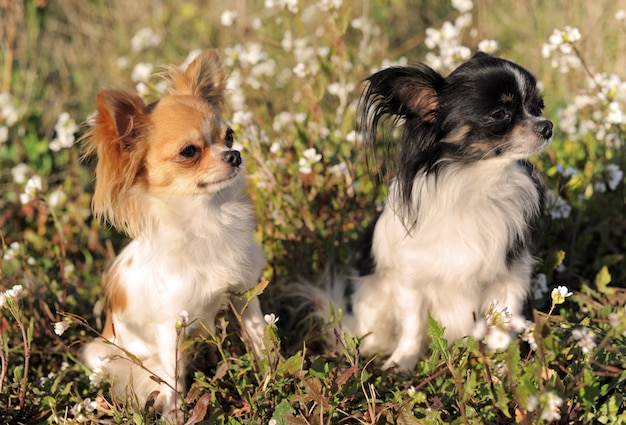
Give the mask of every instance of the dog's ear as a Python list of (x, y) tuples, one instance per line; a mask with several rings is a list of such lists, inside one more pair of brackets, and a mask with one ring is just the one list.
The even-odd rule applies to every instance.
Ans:
[(97, 109), (96, 124), (100, 138), (109, 140), (111, 145), (119, 144), (119, 148), (123, 151), (131, 151), (137, 143), (137, 139), (144, 136), (147, 129), (146, 126), (148, 122), (147, 115), (148, 113), (146, 104), (139, 96), (118, 90), (108, 90), (99, 93), (97, 97)]
[(168, 78), (171, 83), (170, 94), (180, 94), (191, 95), (202, 98), (207, 102), (219, 108), (222, 106), (224, 100), (225, 80), (225, 74), (218, 54), (216, 50), (203, 51), (196, 59), (191, 62), (184, 72), (175, 67), (168, 67)]
[(117, 90), (99, 92), (97, 99), (97, 113), (94, 126), (83, 137), (85, 144), (85, 157), (97, 152), (96, 183), (92, 204), (95, 217), (101, 220), (107, 220), (114, 226), (132, 236), (136, 235), (142, 225), (142, 215), (133, 197), (131, 188), (142, 179), (147, 138), (150, 127), (149, 113), (143, 100), (136, 95)]
[(426, 65), (420, 65), (415, 67), (391, 67), (378, 72), (372, 75), (366, 80), (368, 84), (362, 99), (367, 109), (375, 108), (377, 115), (390, 114), (402, 116), (408, 118), (418, 118), (425, 122), (431, 122), (435, 121), (440, 104), (438, 91), (443, 87), (444, 79), (441, 75)]

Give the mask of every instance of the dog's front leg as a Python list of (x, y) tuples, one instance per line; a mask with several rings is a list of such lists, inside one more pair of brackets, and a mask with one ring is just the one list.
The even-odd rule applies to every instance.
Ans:
[(419, 288), (400, 284), (394, 286), (397, 323), (399, 327), (398, 344), (388, 359), (383, 365), (383, 369), (387, 369), (395, 367), (405, 370), (410, 370), (414, 368), (417, 363), (421, 348), (424, 331), (425, 333), (424, 311), (422, 311), (422, 301)]
[(255, 297), (249, 301), (237, 296), (233, 296), (232, 298), (234, 306), (241, 315), (243, 326), (243, 334), (247, 336), (257, 354), (261, 355), (264, 347), (263, 340), (264, 331), (266, 324), (260, 306), (258, 299)]
[(184, 361), (179, 348), (183, 335), (178, 333), (174, 323), (157, 325), (157, 340), (159, 364), (158, 370), (150, 371), (155, 373), (163, 382), (160, 383), (160, 393), (157, 399), (157, 404), (162, 410), (164, 416), (173, 423), (182, 423), (184, 420), (183, 414), (178, 405), (178, 394), (185, 390), (184, 385)]

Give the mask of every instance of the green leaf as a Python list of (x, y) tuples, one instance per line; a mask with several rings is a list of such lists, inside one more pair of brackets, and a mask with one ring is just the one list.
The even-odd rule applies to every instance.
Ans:
[(614, 290), (611, 288), (607, 288), (612, 279), (607, 267), (608, 266), (603, 266), (596, 276), (595, 280), (595, 284), (599, 292), (603, 294), (610, 295), (614, 293)]
[(289, 423), (287, 420), (287, 415), (291, 415), (295, 414), (295, 411), (287, 399), (283, 399), (276, 407), (272, 417), (276, 422), (277, 425), (288, 425)]
[(438, 322), (428, 313), (428, 321), (429, 327), (427, 333), (428, 336), (431, 340), (430, 348), (435, 352), (439, 352), (444, 360), (449, 363), (450, 359), (450, 356), (448, 352), (448, 341), (443, 337), (445, 328), (439, 326)]

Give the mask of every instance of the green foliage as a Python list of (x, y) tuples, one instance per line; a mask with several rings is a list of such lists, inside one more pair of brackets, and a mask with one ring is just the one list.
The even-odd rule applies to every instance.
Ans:
[[(268, 320), (265, 334), (266, 352), (260, 357), (232, 330), (240, 323), (236, 313), (218, 318), (216, 334), (184, 343), (194, 363), (182, 403), (188, 424), (481, 423), (626, 423), (626, 260), (625, 184), (626, 94), (621, 40), (625, 29), (612, 1), (574, 3), (554, 0), (532, 10), (521, 3), (479, 2), (465, 14), (448, 4), (429, 0), (352, 2), (343, 1), (245, 2), (164, 1), (149, 10), (138, 1), (4, 2), (0, 7), (0, 63), (2, 70), (0, 106), (0, 423), (160, 423), (151, 402), (137, 410), (131, 400), (112, 400), (107, 379), (87, 369), (77, 358), (81, 343), (101, 329), (99, 280), (106, 265), (127, 240), (89, 215), (94, 169), (75, 142), (88, 124), (97, 91), (111, 86), (136, 90), (150, 100), (164, 92), (157, 76), (131, 77), (139, 64), (150, 64), (154, 74), (164, 64), (181, 63), (192, 49), (219, 48), (229, 74), (230, 120), (248, 169), (250, 194), (258, 212), (258, 236), (269, 262), (263, 276), (271, 283), (258, 288), (265, 311), (277, 313), (279, 321)], [(555, 122), (554, 143), (533, 162), (546, 177), (548, 208), (526, 324), (508, 323), (505, 314), (494, 310), (485, 331), (449, 345), (439, 324), (429, 319), (430, 355), (411, 372), (381, 372), (381, 358), (359, 358), (359, 339), (339, 334), (336, 349), (321, 349), (317, 327), (305, 325), (281, 295), (295, 277), (317, 278), (329, 263), (349, 267), (361, 247), (359, 237), (378, 211), (394, 168), (378, 159), (394, 160), (392, 152), (378, 152), (367, 160), (354, 122), (361, 81), (377, 68), (426, 60), (445, 74), (474, 51), (484, 37), (499, 41), (498, 55), (516, 60), (537, 74), (545, 89), (548, 116)], [(568, 25), (585, 29), (580, 41), (571, 29), (549, 39), (553, 30)], [(231, 24), (222, 12), (231, 7), (238, 13)], [(151, 28), (143, 43), (134, 40), (142, 28)], [(544, 41), (549, 57), (540, 58)], [(520, 337), (509, 339), (513, 327)]]

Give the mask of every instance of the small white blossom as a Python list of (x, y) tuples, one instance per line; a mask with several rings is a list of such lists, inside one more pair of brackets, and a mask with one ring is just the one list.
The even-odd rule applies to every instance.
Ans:
[(490, 326), (487, 334), (485, 342), (488, 348), (492, 351), (497, 351), (504, 350), (508, 347), (511, 342), (511, 334), (507, 331), (500, 328), (496, 326)]
[(20, 163), (12, 168), (11, 170), (12, 178), (13, 176), (13, 181), (18, 184), (21, 184), (25, 182), (27, 176), (31, 171), (30, 167), (26, 164), (24, 163)]
[(161, 41), (161, 37), (150, 28), (142, 28), (133, 36), (131, 40), (131, 44), (133, 51), (137, 52), (145, 49), (150, 47), (154, 47), (159, 45)]
[(7, 248), (4, 254), (3, 259), (6, 261), (10, 261), (16, 258), (16, 255), (19, 251), (20, 246), (18, 242), (14, 240)]
[(299, 159), (299, 172), (303, 174), (310, 174), (312, 171), (312, 164), (316, 163), (320, 161), (322, 157), (322, 155), (318, 153), (314, 148), (308, 148), (303, 153), (303, 157)]
[(59, 187), (49, 195), (48, 202), (48, 203), (51, 207), (55, 208), (64, 204), (67, 200), (67, 196), (63, 190)]
[(551, 295), (552, 302), (555, 306), (556, 305), (564, 303), (566, 298), (571, 296), (573, 293), (569, 291), (567, 287), (565, 286), (558, 286), (552, 290)]
[(83, 402), (84, 407), (87, 412), (92, 412), (96, 410), (97, 408), (97, 404), (96, 400), (92, 400), (89, 398), (85, 398)]
[(220, 22), (222, 26), (229, 27), (233, 25), (237, 16), (237, 11), (231, 10), (227, 10), (223, 11), (220, 17)]
[(22, 204), (27, 204), (34, 200), (37, 195), (42, 189), (42, 181), (41, 177), (37, 175), (33, 175), (27, 182), (25, 186), (24, 192), (20, 196), (20, 200)]
[(300, 62), (296, 64), (296, 65), (292, 70), (295, 75), (300, 78), (305, 78), (307, 74), (305, 65), (301, 62)]
[(9, 93), (0, 93), (0, 122), (3, 122), (4, 126), (9, 128), (13, 126), (18, 120), (18, 113), (11, 100)]
[(23, 289), (22, 285), (15, 285), (10, 289), (6, 291), (5, 291), (4, 295), (5, 295), (7, 299), (12, 299), (17, 300), (20, 298), (23, 293)]
[(622, 171), (617, 164), (609, 164), (605, 170), (607, 178), (607, 184), (611, 190), (615, 190), (622, 181), (624, 175)]
[(49, 146), (51, 150), (56, 152), (64, 148), (69, 148), (73, 146), (75, 139), (75, 133), (79, 130), (77, 125), (67, 112), (62, 112), (60, 115), (54, 128), (56, 133), (55, 138), (50, 142)]
[(577, 341), (577, 344), (581, 349), (584, 354), (590, 353), (596, 346), (593, 332), (585, 326), (574, 329), (572, 333), (573, 338)]
[(485, 319), (488, 325), (490, 326), (507, 327), (509, 322), (511, 321), (512, 315), (507, 306), (505, 306), (500, 309), (498, 307), (498, 300), (493, 299), (490, 304), (485, 314)]
[(315, 148), (308, 148), (310, 149), (306, 149), (303, 153), (304, 158), (305, 158), (311, 163), (315, 163), (319, 162), (322, 158), (322, 155), (318, 153), (317, 152)]
[(341, 162), (341, 163), (331, 166), (329, 170), (332, 175), (338, 178), (344, 177), (344, 176), (348, 175), (349, 170), (347, 165), (345, 162)]
[(70, 327), (70, 324), (64, 321), (60, 321), (62, 322), (58, 322), (54, 323), (54, 331), (58, 336), (62, 336), (65, 331)]
[(134, 82), (144, 82), (150, 79), (153, 71), (153, 64), (149, 63), (138, 63), (134, 68), (130, 79)]
[(274, 312), (269, 314), (265, 314), (264, 317), (264, 319), (267, 325), (270, 326), (274, 325), (278, 322), (279, 318), (275, 316)]
[(474, 6), (472, 0), (452, 0), (451, 2), (453, 7), (457, 10), (462, 13), (470, 12), (473, 8)]
[(498, 50), (499, 46), (498, 42), (494, 40), (488, 39), (487, 40), (483, 40), (478, 44), (478, 48), (479, 50), (489, 54), (493, 54), (494, 53)]
[(317, 7), (321, 10), (325, 12), (338, 9), (342, 6), (342, 0), (319, 0), (317, 3)]
[(562, 403), (562, 399), (555, 394), (550, 392), (545, 397), (545, 405), (542, 410), (541, 419), (547, 421), (552, 421), (560, 419), (560, 407)]

